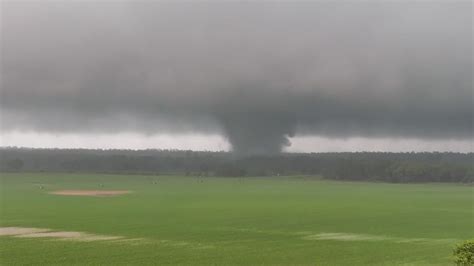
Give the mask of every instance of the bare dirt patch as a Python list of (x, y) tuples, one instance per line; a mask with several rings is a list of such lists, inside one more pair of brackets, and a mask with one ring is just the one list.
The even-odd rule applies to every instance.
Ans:
[(17, 237), (28, 238), (40, 238), (44, 237), (59, 238), (78, 238), (82, 236), (84, 234), (80, 232), (65, 232), (59, 231), (55, 232), (51, 231), (50, 232), (46, 232), (34, 233), (18, 235)]
[(67, 231), (53, 231), (49, 232), (43, 232), (27, 234), (19, 235), (15, 237), (28, 238), (54, 238), (67, 240), (88, 241), (112, 240), (122, 239), (124, 237), (118, 236), (110, 236), (90, 234), (81, 232)]
[(62, 190), (58, 191), (54, 191), (49, 193), (50, 194), (58, 195), (71, 196), (89, 196), (100, 197), (115, 196), (120, 195), (127, 194), (131, 193), (131, 191), (125, 190)]
[(348, 241), (389, 241), (399, 243), (411, 243), (415, 242), (420, 243), (437, 243), (435, 242), (450, 243), (457, 242), (460, 240), (454, 239), (441, 239), (419, 238), (407, 238), (391, 236), (377, 235), (362, 234), (344, 233), (320, 233), (318, 234), (312, 234), (304, 236), (302, 239), (307, 240), (325, 240)]
[(14, 227), (0, 227), (0, 236), (8, 236), (21, 235), (28, 234), (39, 233), (49, 231), (49, 229), (35, 228)]
[(100, 235), (90, 233), (71, 231), (54, 231), (50, 229), (44, 228), (35, 228), (13, 227), (0, 227), (0, 236), (11, 236), (19, 238), (51, 238), (61, 240), (89, 241), (100, 241), (123, 240), (128, 240), (122, 236)]
[(0, 237), (10, 237), (28, 239), (28, 238), (35, 239), (45, 239), (57, 241), (74, 241), (87, 242), (102, 241), (107, 243), (111, 243), (132, 245), (155, 244), (174, 247), (180, 247), (202, 249), (214, 248), (214, 245), (207, 245), (195, 242), (190, 242), (171, 240), (165, 240), (163, 239), (159, 240), (143, 238), (132, 238), (123, 236), (109, 235), (100, 235), (87, 232), (71, 231), (56, 231), (52, 229), (44, 228), (9, 227), (0, 227)]
[(372, 235), (361, 234), (343, 233), (319, 233), (321, 234), (310, 235), (303, 237), (303, 239), (308, 240), (328, 240), (349, 241), (377, 241), (392, 240), (392, 238), (384, 236)]

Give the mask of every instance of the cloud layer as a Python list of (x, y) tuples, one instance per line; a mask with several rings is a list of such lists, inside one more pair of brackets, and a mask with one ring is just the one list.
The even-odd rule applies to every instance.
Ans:
[(48, 132), (123, 132), (166, 133), (179, 132), (224, 133), (236, 152), (245, 153), (277, 152), (289, 144), (288, 137), (295, 135), (315, 135), (338, 138), (353, 137), (392, 137), (430, 139), (472, 139), (473, 103), (472, 74), (472, 5), (471, 1), (437, 3), (353, 2), (273, 3), (267, 2), (223, 3), (81, 2), (2, 3), (2, 62), (1, 118), (3, 131), (23, 129)]

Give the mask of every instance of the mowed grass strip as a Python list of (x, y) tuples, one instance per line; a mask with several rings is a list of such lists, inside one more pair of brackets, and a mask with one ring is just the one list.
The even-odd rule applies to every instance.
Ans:
[[(0, 174), (0, 227), (47, 228), (56, 231), (86, 232), (97, 235), (121, 236), (127, 239), (147, 239), (147, 241), (97, 241), (85, 242), (63, 241), (45, 238), (18, 238), (11, 236), (0, 236), (0, 263), (5, 265), (48, 264), (79, 264), (100, 265), (129, 264), (274, 265), (451, 265), (452, 248), (456, 242), (474, 237), (473, 187), (453, 184), (411, 184), (356, 183), (310, 180), (292, 177), (264, 178), (200, 178), (168, 176), (141, 176), (49, 173), (25, 174)], [(62, 190), (121, 190), (134, 192), (110, 197), (92, 197), (53, 195), (48, 193)]]

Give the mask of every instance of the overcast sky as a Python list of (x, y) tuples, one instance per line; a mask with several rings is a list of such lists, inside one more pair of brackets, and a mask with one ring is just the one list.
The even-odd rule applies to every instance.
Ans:
[(403, 151), (472, 151), (473, 130), (472, 1), (326, 1), (284, 2), (256, 1), (238, 2), (88, 1), (2, 1), (1, 20), (1, 146), (120, 148), (169, 148), (211, 150), (233, 150), (243, 153), (273, 153), (281, 151), (345, 151), (368, 150)]

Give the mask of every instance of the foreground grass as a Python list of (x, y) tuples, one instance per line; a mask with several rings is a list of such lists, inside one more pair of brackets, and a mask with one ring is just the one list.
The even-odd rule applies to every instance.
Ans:
[[(37, 227), (144, 239), (136, 242), (105, 241), (83, 242), (36, 238), (0, 237), (0, 264), (7, 265), (86, 264), (90, 265), (117, 264), (179, 264), (226, 265), (233, 264), (302, 265), (450, 265), (453, 244), (474, 237), (473, 218), (473, 187), (434, 184), (407, 185), (318, 181), (310, 181), (299, 178), (204, 178), (201, 183), (195, 178), (110, 175), (26, 174), (1, 174), (0, 226)], [(61, 189), (102, 189), (133, 190), (131, 194), (114, 197), (79, 197), (51, 195), (46, 192)]]

